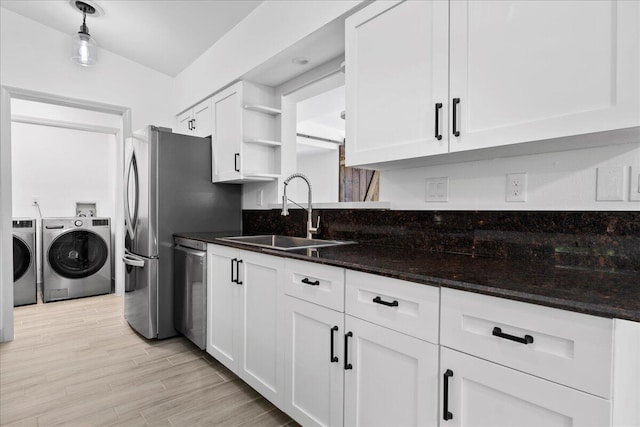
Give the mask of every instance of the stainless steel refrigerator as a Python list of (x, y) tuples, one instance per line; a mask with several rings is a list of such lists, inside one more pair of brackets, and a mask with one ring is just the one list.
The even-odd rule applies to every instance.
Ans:
[(211, 139), (171, 133), (170, 129), (148, 126), (127, 141), (125, 171), (125, 214), (126, 230), (124, 262), (125, 266), (125, 318), (134, 329), (146, 338), (166, 338), (177, 334), (173, 325), (173, 234), (179, 232), (241, 230), (241, 186), (211, 183)]

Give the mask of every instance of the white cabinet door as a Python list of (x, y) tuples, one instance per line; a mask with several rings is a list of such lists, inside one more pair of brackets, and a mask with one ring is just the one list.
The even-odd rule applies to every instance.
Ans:
[(237, 309), (241, 308), (242, 287), (233, 280), (237, 277), (237, 250), (217, 245), (208, 245), (207, 254), (207, 335), (206, 348), (207, 352), (234, 372), (240, 367), (241, 347), (240, 335), (242, 331), (241, 324), (242, 318)]
[(193, 135), (192, 124), (193, 114), (192, 116), (193, 109), (188, 109), (190, 110), (184, 112), (176, 117), (176, 126), (175, 133), (183, 134), (188, 135)]
[[(377, 1), (347, 19), (345, 39), (346, 47), (346, 161), (349, 166), (404, 159), (448, 152), (447, 124), (448, 98), (448, 15), (449, 2), (445, 1)], [(436, 109), (439, 126), (436, 130)], [(439, 140), (435, 135), (443, 135)]]
[(345, 412), (344, 425), (349, 426), (438, 426), (438, 346), (392, 330), (346, 315), (345, 320), (345, 330), (353, 335), (346, 340), (349, 368), (345, 370)]
[(343, 324), (344, 314), (339, 312), (292, 297), (287, 296), (285, 306), (285, 324), (287, 337), (285, 346), (286, 398), (283, 410), (301, 424), (307, 426), (341, 426), (343, 421), (343, 348), (344, 333)]
[(241, 178), (242, 163), (242, 113), (243, 109), (242, 100), (242, 85), (235, 85), (212, 96), (212, 152), (213, 182), (232, 181)]
[(611, 424), (611, 405), (610, 401), (477, 358), (443, 347), (441, 351), (442, 411), (440, 417), (441, 427), (470, 426), (481, 426), (504, 427), (512, 426), (533, 427), (576, 426), (607, 426)]
[(194, 121), (193, 124), (193, 133), (195, 136), (204, 137), (210, 136), (212, 133), (212, 121), (211, 98), (209, 98), (192, 108)]
[(640, 51), (639, 12), (640, 3), (636, 1), (539, 1), (501, 0), (497, 1), (451, 1), (450, 97), (459, 99), (454, 126), (452, 113), (450, 131), (457, 127), (460, 136), (450, 135), (450, 152), (538, 140), (640, 125), (639, 62)]
[(284, 267), (284, 259), (277, 257), (239, 250), (238, 257), (241, 271), (239, 280), (242, 291), (242, 305), (236, 308), (242, 313), (242, 360), (239, 373), (240, 377), (271, 402), (277, 405), (283, 400), (284, 376), (284, 359), (282, 351), (284, 344), (284, 332), (279, 327), (282, 310), (282, 291), (281, 286)]

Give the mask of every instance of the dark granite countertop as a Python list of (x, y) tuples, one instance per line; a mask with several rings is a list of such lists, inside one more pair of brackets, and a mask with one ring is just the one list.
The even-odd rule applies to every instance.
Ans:
[(453, 288), (604, 317), (625, 319), (640, 322), (640, 272), (615, 272), (561, 267), (534, 261), (486, 258), (443, 253), (436, 253), (422, 250), (360, 244), (346, 245), (306, 250), (283, 251), (254, 247), (215, 240), (221, 233), (185, 233), (176, 235), (237, 248), (346, 268), (429, 285)]

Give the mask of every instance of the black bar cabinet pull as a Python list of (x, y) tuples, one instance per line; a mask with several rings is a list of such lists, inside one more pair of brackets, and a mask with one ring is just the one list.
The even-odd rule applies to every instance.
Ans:
[(188, 128), (189, 130), (193, 130), (192, 125), (192, 120), (190, 120), (192, 119), (188, 120)]
[(442, 135), (440, 133), (439, 128), (440, 130), (439, 122), (439, 118), (440, 110), (443, 106), (442, 103), (436, 103), (435, 106), (435, 137), (438, 141), (442, 139)]
[(353, 336), (352, 332), (350, 331), (345, 334), (344, 345), (345, 354), (344, 361), (344, 368), (345, 370), (349, 370), (353, 369), (352, 364), (348, 362), (348, 338)]
[(338, 357), (334, 355), (334, 332), (338, 331), (338, 326), (336, 325), (331, 328), (330, 333), (330, 359), (331, 363), (336, 363), (339, 361)]
[(239, 259), (238, 259), (236, 263), (236, 283), (242, 286), (243, 282), (239, 280), (239, 267), (240, 263), (243, 263), (243, 260)]
[(392, 307), (397, 307), (399, 304), (397, 300), (395, 300), (391, 302), (389, 302), (382, 300), (380, 296), (376, 296), (372, 301), (379, 304)]
[(236, 262), (238, 261), (237, 258), (233, 258), (235, 259), (231, 259), (231, 282), (233, 283), (237, 283), (236, 280), (235, 278), (234, 280), (234, 262)]
[(305, 284), (313, 286), (319, 286), (320, 282), (318, 280), (314, 281), (309, 280), (311, 279), (305, 278), (300, 281), (304, 284)]
[(457, 137), (461, 135), (458, 129), (457, 116), (457, 106), (460, 102), (460, 98), (453, 98), (453, 105), (452, 109), (453, 119), (453, 135)]
[(453, 414), (449, 411), (448, 406), (448, 390), (449, 382), (448, 384), (449, 377), (453, 377), (453, 371), (448, 369), (444, 372), (443, 383), (443, 420), (450, 420), (453, 418)]
[(239, 164), (238, 164), (240, 153), (235, 153), (234, 156), (234, 169), (236, 172), (240, 172)]
[(530, 335), (526, 334), (524, 337), (520, 337), (508, 334), (503, 333), (500, 327), (493, 327), (492, 335), (520, 343), (525, 344), (530, 344), (534, 342), (534, 338)]

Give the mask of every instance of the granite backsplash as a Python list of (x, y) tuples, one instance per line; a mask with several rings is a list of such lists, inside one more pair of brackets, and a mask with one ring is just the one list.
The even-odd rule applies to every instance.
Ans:
[[(409, 211), (342, 209), (320, 210), (313, 210), (315, 223), (320, 215), (320, 234), (314, 237), (325, 239), (350, 240), (375, 245), (396, 248), (412, 248), (436, 252), (463, 254), (476, 257), (529, 260), (570, 268), (624, 272), (640, 272), (640, 212), (622, 212), (593, 211), (585, 212), (533, 211)], [(247, 235), (258, 234), (276, 234), (298, 236), (306, 236), (306, 212), (300, 209), (290, 210), (290, 216), (281, 216), (279, 209), (269, 210), (243, 210), (243, 233)]]

